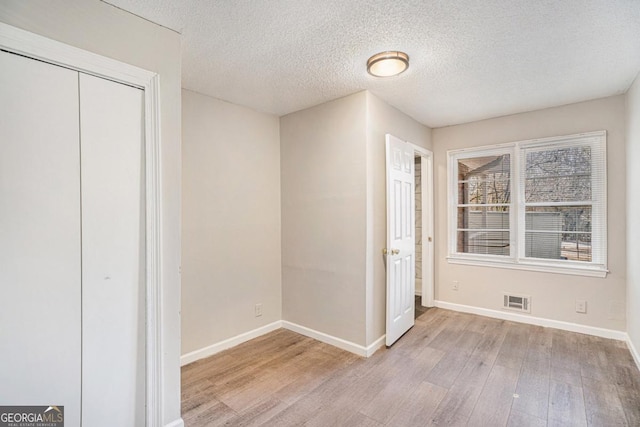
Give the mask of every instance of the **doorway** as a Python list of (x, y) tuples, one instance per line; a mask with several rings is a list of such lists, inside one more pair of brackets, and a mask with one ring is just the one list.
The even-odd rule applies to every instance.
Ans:
[[(412, 144), (414, 149), (414, 158), (415, 166), (414, 171), (415, 193), (415, 255), (415, 288), (416, 302), (420, 302), (420, 307), (434, 307), (434, 242), (433, 236), (434, 232), (433, 201), (433, 155), (430, 151)], [(416, 303), (416, 313), (421, 311)]]

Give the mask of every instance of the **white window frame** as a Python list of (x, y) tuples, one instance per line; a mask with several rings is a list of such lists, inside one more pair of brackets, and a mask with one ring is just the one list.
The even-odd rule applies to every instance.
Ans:
[[(448, 263), (484, 266), (597, 277), (607, 277), (607, 202), (606, 191), (607, 187), (606, 154), (606, 130), (586, 133), (522, 141), (456, 150), (447, 151), (448, 171)], [(592, 167), (592, 173), (602, 173), (603, 176), (595, 176), (592, 181), (592, 186), (600, 183), (602, 187), (594, 189), (591, 203), (592, 209), (592, 262), (532, 258), (525, 257), (525, 217), (526, 207), (524, 196), (525, 187), (520, 174), (525, 158), (521, 155), (525, 149), (538, 148), (557, 148), (589, 144), (593, 153), (592, 162), (602, 162)], [(482, 156), (509, 154), (511, 162), (511, 199), (509, 209), (510, 255), (489, 255), (457, 252), (458, 178), (458, 159)], [(596, 195), (602, 195), (602, 200), (594, 199)], [(594, 220), (601, 220), (603, 223), (595, 223)], [(544, 206), (554, 205), (550, 203)]]

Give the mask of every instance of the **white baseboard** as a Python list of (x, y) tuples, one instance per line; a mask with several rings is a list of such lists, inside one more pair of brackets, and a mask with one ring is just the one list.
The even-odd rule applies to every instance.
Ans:
[(282, 321), (277, 321), (261, 327), (238, 335), (225, 340), (192, 352), (182, 355), (180, 359), (181, 366), (191, 363), (197, 360), (205, 358), (260, 336), (278, 329), (282, 327)]
[(369, 357), (375, 353), (374, 352), (384, 345), (385, 336), (380, 337), (370, 345), (366, 347), (319, 331), (287, 321), (282, 320), (282, 327), (292, 331), (342, 349), (363, 357)]
[(640, 370), (640, 354), (634, 345), (634, 344), (628, 334), (626, 334), (626, 343), (629, 350), (639, 370)]
[(374, 354), (377, 350), (384, 346), (385, 344), (386, 335), (383, 335), (380, 337), (370, 345), (366, 348), (366, 356), (364, 357), (369, 357)]
[(181, 417), (180, 419), (174, 420), (174, 421), (170, 423), (165, 425), (165, 427), (184, 427), (184, 422)]
[(184, 366), (195, 361), (205, 358), (255, 338), (283, 327), (292, 331), (356, 354), (365, 357), (369, 357), (385, 344), (385, 334), (379, 338), (370, 345), (365, 347), (343, 339), (335, 337), (288, 321), (277, 321), (272, 323), (245, 333), (241, 334), (192, 352), (182, 355), (180, 359), (181, 366)]
[(550, 319), (542, 318), (516, 313), (507, 312), (441, 301), (435, 301), (435, 306), (441, 308), (446, 309), (500, 319), (546, 327), (554, 328), (563, 330), (629, 342), (625, 332), (590, 326)]

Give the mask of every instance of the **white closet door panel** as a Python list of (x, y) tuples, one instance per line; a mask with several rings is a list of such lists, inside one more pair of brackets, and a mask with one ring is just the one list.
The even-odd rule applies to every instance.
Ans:
[(79, 425), (80, 409), (81, 336), (80, 215), (80, 160), (79, 145), (78, 72), (0, 51), (0, 405), (64, 405), (66, 426)]
[(142, 161), (143, 137), (143, 92), (138, 89), (91, 76), (80, 74), (82, 186), (82, 218), (83, 338), (82, 417), (84, 425), (93, 427), (110, 426), (143, 426), (145, 422), (145, 358), (144, 231), (142, 198), (144, 185)]

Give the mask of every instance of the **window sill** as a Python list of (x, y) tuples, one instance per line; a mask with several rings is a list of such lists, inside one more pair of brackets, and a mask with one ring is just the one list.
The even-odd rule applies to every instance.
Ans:
[(506, 258), (503, 260), (458, 256), (460, 255), (451, 255), (447, 257), (448, 263), (454, 264), (491, 267), (521, 270), (543, 272), (560, 274), (586, 276), (591, 277), (605, 278), (608, 272), (606, 268), (599, 266), (558, 265), (549, 263), (544, 263), (532, 261), (522, 261), (516, 262), (510, 258)]

